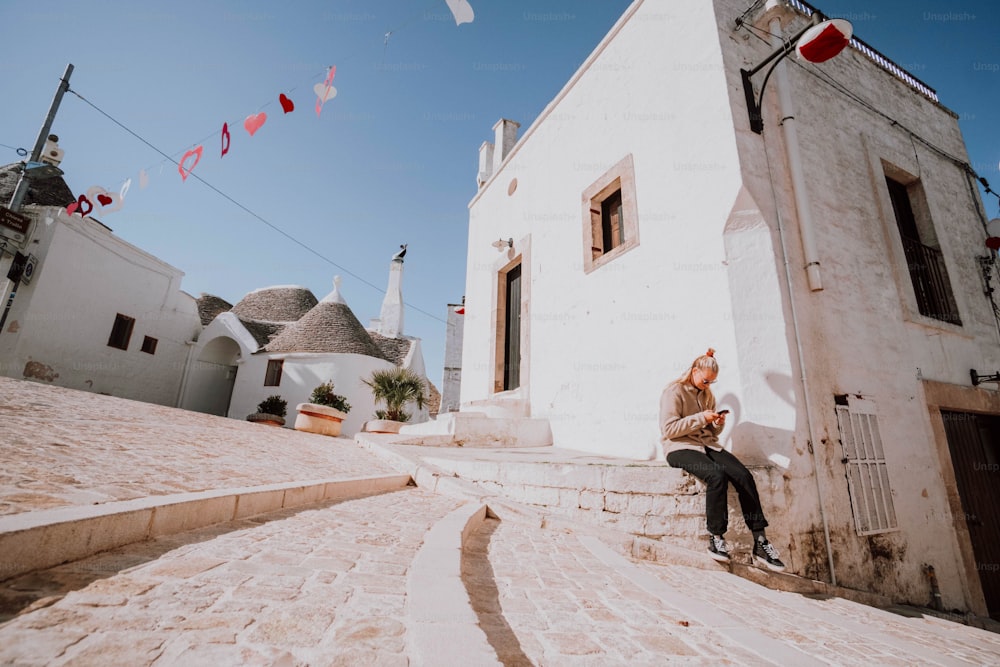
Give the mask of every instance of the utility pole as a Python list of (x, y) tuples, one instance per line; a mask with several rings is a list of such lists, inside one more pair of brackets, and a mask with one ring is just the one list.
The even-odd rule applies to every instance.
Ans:
[[(69, 80), (74, 67), (70, 62), (66, 68), (35, 142), (34, 146), (29, 158), (29, 162), (38, 163), (64, 93), (69, 89)], [(20, 176), (11, 198), (9, 210), (15, 214), (19, 212), (30, 183), (27, 163), (22, 163)], [(0, 335), (2, 332), (18, 288), (23, 270), (23, 264), (19, 267), (14, 267), (12, 262), (11, 269), (8, 274), (10, 286), (9, 296), (5, 294), (6, 298), (6, 304), (3, 313), (0, 317)], [(2, 260), (6, 244), (1, 244), (0, 249), (0, 260)], [(7, 292), (7, 285), (3, 291)]]

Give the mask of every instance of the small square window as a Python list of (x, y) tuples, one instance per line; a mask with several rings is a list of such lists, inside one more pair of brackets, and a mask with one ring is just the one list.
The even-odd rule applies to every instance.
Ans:
[(130, 339), (135, 323), (135, 319), (118, 313), (116, 316), (115, 322), (107, 344), (112, 347), (123, 350), (127, 350)]
[(144, 336), (143, 342), (141, 347), (141, 351), (150, 354), (155, 354), (156, 349), (158, 341), (158, 339), (148, 336)]
[(266, 371), (264, 383), (264, 386), (280, 386), (283, 364), (283, 360), (269, 360)]
[(610, 169), (583, 192), (584, 222), (583, 226), (584, 246), (584, 271), (588, 273), (638, 245), (638, 226), (632, 155), (628, 155)]

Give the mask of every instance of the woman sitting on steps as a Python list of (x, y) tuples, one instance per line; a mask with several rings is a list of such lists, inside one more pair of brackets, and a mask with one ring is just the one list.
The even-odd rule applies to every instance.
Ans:
[(724, 538), (728, 523), (728, 486), (731, 482), (737, 491), (744, 519), (754, 538), (753, 557), (756, 562), (778, 572), (785, 569), (777, 551), (766, 538), (764, 530), (768, 524), (760, 504), (759, 495), (752, 475), (738, 459), (719, 444), (718, 436), (724, 428), (727, 410), (715, 412), (716, 402), (709, 386), (716, 381), (719, 369), (713, 349), (709, 348), (706, 354), (697, 358), (683, 374), (664, 389), (660, 401), (661, 436), (668, 464), (672, 467), (680, 468), (702, 480), (706, 485), (706, 510), (709, 539), (708, 551), (713, 558), (726, 563), (731, 559)]

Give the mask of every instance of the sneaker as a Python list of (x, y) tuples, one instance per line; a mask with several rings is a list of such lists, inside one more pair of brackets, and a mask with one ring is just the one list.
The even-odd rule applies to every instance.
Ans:
[(721, 562), (730, 562), (730, 555), (727, 546), (723, 537), (715, 535), (710, 535), (708, 550), (710, 556), (714, 559)]
[(785, 570), (785, 566), (778, 556), (778, 552), (772, 544), (765, 538), (761, 537), (754, 543), (753, 553), (754, 561), (774, 571), (781, 571)]

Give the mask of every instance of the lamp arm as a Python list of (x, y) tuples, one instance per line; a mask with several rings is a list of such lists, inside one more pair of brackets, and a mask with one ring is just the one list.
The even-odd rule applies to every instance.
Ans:
[[(749, 114), (751, 130), (760, 135), (763, 129), (763, 122), (761, 114), (761, 107), (765, 86), (775, 68), (794, 48), (803, 35), (809, 30), (823, 20), (820, 12), (814, 12), (808, 25), (801, 30), (779, 48), (774, 51), (756, 66), (749, 70), (745, 69), (740, 70)], [(773, 61), (774, 61), (764, 78), (759, 95), (754, 93), (751, 77)]]

